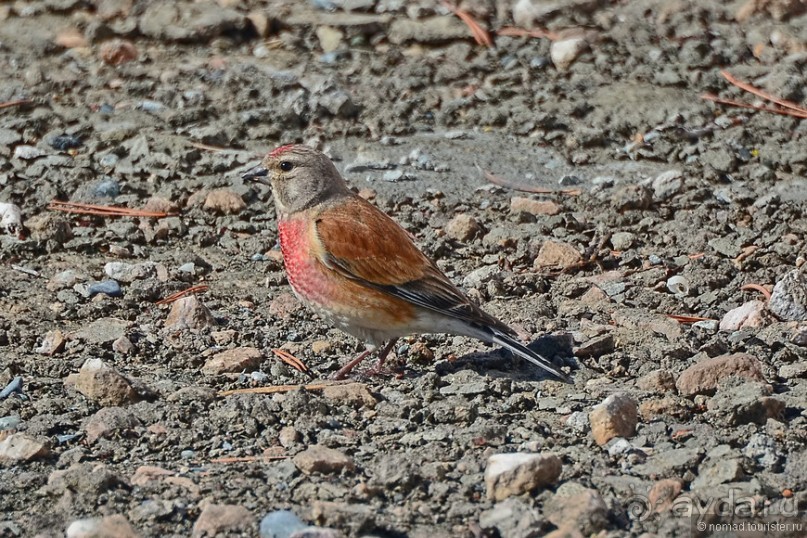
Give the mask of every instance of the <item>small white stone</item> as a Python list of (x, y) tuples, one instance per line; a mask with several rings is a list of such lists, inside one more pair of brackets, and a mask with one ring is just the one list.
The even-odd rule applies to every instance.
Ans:
[(564, 71), (575, 61), (580, 54), (588, 48), (588, 43), (583, 37), (575, 37), (553, 42), (550, 48), (550, 56), (555, 67), (559, 70)]

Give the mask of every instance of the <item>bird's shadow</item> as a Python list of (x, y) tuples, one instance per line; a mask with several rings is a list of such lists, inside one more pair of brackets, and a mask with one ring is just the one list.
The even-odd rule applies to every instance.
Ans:
[[(444, 361), (437, 364), (434, 370), (441, 376), (454, 373), (461, 370), (470, 369), (482, 375), (493, 378), (504, 377), (521, 381), (531, 381), (549, 379), (556, 379), (551, 374), (503, 348), (493, 348), (489, 350), (469, 353), (460, 357), (453, 361)], [(526, 346), (549, 360), (554, 357), (573, 358), (573, 341), (570, 333), (557, 335), (548, 335), (540, 337)], [(573, 361), (567, 360), (567, 364)]]

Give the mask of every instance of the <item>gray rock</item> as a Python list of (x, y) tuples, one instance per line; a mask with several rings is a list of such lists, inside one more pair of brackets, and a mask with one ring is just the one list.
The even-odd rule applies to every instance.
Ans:
[(621, 251), (628, 250), (633, 244), (635, 240), (635, 235), (630, 232), (617, 232), (612, 235), (610, 240), (614, 249)]
[(538, 528), (540, 518), (538, 513), (518, 497), (510, 497), (501, 502), (497, 503), (490, 509), (485, 511), (480, 515), (479, 524), (484, 529), (496, 528), (501, 536), (527, 536), (530, 532)]
[(260, 538), (289, 538), (295, 533), (307, 527), (306, 525), (294, 512), (287, 510), (279, 510), (268, 514), (261, 520), (259, 530)]
[(74, 336), (89, 343), (96, 344), (103, 344), (110, 343), (125, 335), (129, 323), (125, 320), (114, 318), (101, 318), (91, 323), (85, 327), (75, 332)]
[(157, 264), (149, 261), (140, 263), (108, 262), (104, 267), (104, 273), (110, 278), (119, 282), (130, 283), (136, 280), (140, 280), (152, 278), (156, 276), (157, 268)]
[(590, 536), (598, 533), (608, 525), (609, 515), (609, 510), (602, 497), (596, 490), (585, 487), (581, 484), (574, 482), (566, 482), (559, 486), (555, 494), (546, 504), (545, 511), (548, 519), (558, 527), (566, 527), (570, 526), (576, 529), (584, 536)]
[(119, 407), (104, 407), (94, 414), (87, 422), (83, 428), (87, 435), (87, 443), (92, 444), (101, 438), (110, 438), (116, 435), (123, 435), (143, 425), (141, 421), (129, 410)]
[(781, 319), (791, 321), (807, 321), (807, 274), (801, 270), (795, 269), (785, 275), (774, 287), (768, 306), (771, 312)]
[(656, 452), (647, 459), (645, 463), (632, 466), (632, 471), (636, 474), (643, 476), (672, 477), (676, 477), (689, 470), (693, 470), (700, 460), (704, 449), (697, 447), (683, 447), (680, 448)]
[(447, 15), (417, 20), (412, 20), (404, 18), (395, 18), (390, 26), (388, 35), (391, 43), (396, 44), (402, 44), (413, 41), (420, 43), (426, 43), (433, 44), (466, 38), (468, 34), (467, 28), (455, 16)]
[(651, 185), (654, 192), (654, 198), (659, 201), (667, 200), (678, 194), (683, 186), (683, 173), (679, 170), (670, 170), (660, 174), (653, 180)]
[(750, 436), (746, 445), (743, 449), (743, 454), (765, 470), (773, 472), (779, 472), (783, 457), (778, 448), (776, 441), (771, 437), (765, 434), (759, 433), (755, 433)]
[(748, 382), (737, 385), (732, 379), (724, 385), (721, 385), (716, 395), (707, 401), (708, 416), (717, 421), (726, 423), (731, 426), (753, 423), (762, 425), (770, 418), (779, 418), (785, 410), (785, 404), (781, 399), (771, 396), (772, 391), (771, 386), (763, 383)]

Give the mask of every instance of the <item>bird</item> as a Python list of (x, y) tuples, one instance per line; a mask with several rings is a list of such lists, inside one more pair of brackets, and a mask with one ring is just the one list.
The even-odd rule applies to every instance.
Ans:
[(268, 153), (262, 161), (242, 174), (243, 180), (265, 184), (271, 188), (277, 215), (278, 236), (288, 282), (298, 299), (330, 324), (364, 342), (366, 349), (336, 372), (334, 379), (345, 379), (358, 364), (378, 350), (378, 360), (371, 372), (380, 372), (386, 358), (399, 338), (413, 334), (444, 333), (469, 337), (501, 346), (544, 370), (559, 381), (570, 382), (566, 374), (548, 360), (517, 340), (515, 331), (498, 319), (484, 311), (446, 277), (434, 262), (417, 247), (410, 235), (387, 214), (351, 190), (331, 160), (318, 150), (303, 144), (281, 145)]

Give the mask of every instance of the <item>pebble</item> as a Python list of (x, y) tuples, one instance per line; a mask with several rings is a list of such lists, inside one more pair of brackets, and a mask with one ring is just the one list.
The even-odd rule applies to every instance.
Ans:
[(7, 234), (19, 237), (24, 230), (21, 209), (16, 204), (4, 203), (0, 202), (0, 225)]
[(629, 249), (633, 246), (635, 239), (635, 235), (630, 232), (616, 232), (611, 235), (610, 241), (613, 248), (618, 251), (625, 251)]
[(679, 376), (676, 382), (676, 387), (679, 393), (685, 396), (692, 396), (700, 394), (710, 394), (714, 392), (721, 381), (732, 376), (736, 376), (751, 380), (764, 381), (761, 364), (754, 356), (743, 353), (735, 353), (701, 360), (684, 370)]
[(238, 373), (257, 369), (260, 365), (263, 359), (263, 355), (258, 349), (251, 347), (241, 347), (224, 351), (216, 354), (211, 358), (207, 360), (201, 370), (205, 375), (218, 375), (226, 373)]
[(23, 378), (20, 376), (15, 376), (0, 392), (0, 400), (7, 398), (13, 394), (22, 394), (23, 390)]
[(26, 433), (13, 433), (4, 439), (0, 440), (0, 463), (11, 462), (9, 463), (25, 462), (40, 458), (46, 457), (50, 454), (50, 450), (46, 442)]
[(467, 27), (454, 16), (448, 15), (423, 18), (413, 20), (398, 17), (394, 18), (387, 33), (390, 42), (396, 45), (400, 45), (412, 41), (422, 44), (435, 44), (449, 41), (466, 39), (468, 35)]
[(445, 225), (444, 230), (448, 237), (458, 241), (468, 241), (479, 235), (482, 231), (482, 227), (473, 216), (466, 214), (457, 214)]
[(74, 520), (67, 528), (65, 532), (67, 538), (138, 538), (139, 534), (135, 530), (127, 519), (123, 515), (118, 514), (109, 516)]
[(355, 467), (352, 458), (338, 450), (327, 447), (323, 445), (313, 445), (294, 456), (292, 460), (299, 470), (306, 474), (318, 473), (323, 474), (337, 474), (345, 470), (352, 471)]
[(779, 471), (783, 457), (775, 440), (768, 435), (760, 433), (754, 433), (749, 438), (745, 446), (742, 451), (745, 456), (752, 460), (759, 466), (769, 472), (775, 472)]
[(715, 422), (735, 426), (750, 424), (764, 425), (768, 419), (781, 419), (785, 409), (785, 403), (778, 398), (771, 396), (772, 390), (769, 384), (756, 382), (747, 382), (737, 386), (733, 384), (725, 387), (719, 387), (717, 393), (707, 401), (708, 417)]
[(609, 510), (604, 500), (596, 490), (588, 488), (577, 482), (565, 482), (558, 487), (556, 492), (546, 503), (544, 511), (548, 520), (560, 528), (570, 528), (574, 529), (583, 536), (593, 536), (604, 530), (609, 524)]
[(358, 408), (364, 407), (369, 408), (374, 408), (377, 402), (376, 398), (372, 394), (369, 390), (367, 385), (362, 383), (350, 383), (346, 384), (330, 385), (323, 388), (323, 397)]
[(765, 310), (766, 306), (764, 302), (757, 300), (753, 300), (731, 310), (724, 315), (720, 322), (719, 327), (719, 331), (733, 332), (745, 328), (758, 328), (764, 326), (766, 322)]
[(596, 357), (594, 358), (613, 352), (615, 348), (615, 343), (614, 336), (610, 333), (589, 339), (573, 349), (573, 354), (577, 357), (583, 358)]
[(22, 421), (19, 416), (13, 415), (8, 416), (0, 417), (0, 431), (11, 430), (16, 430), (18, 426), (22, 423)]
[(667, 280), (666, 285), (667, 288), (670, 292), (679, 297), (684, 297), (689, 294), (690, 286), (689, 281), (686, 277), (679, 275), (674, 275)]
[(292, 447), (296, 444), (301, 441), (302, 437), (299, 431), (292, 426), (285, 426), (280, 429), (278, 436), (278, 441), (280, 445), (286, 448)]
[(666, 370), (654, 370), (638, 379), (636, 384), (639, 389), (660, 394), (675, 390), (675, 379), (672, 373)]
[(680, 192), (683, 186), (683, 172), (679, 170), (670, 170), (660, 174), (653, 179), (651, 186), (653, 190), (654, 199), (658, 201), (664, 201), (670, 199)]
[(93, 344), (108, 344), (125, 335), (128, 326), (128, 322), (122, 319), (105, 317), (94, 321), (84, 327), (73, 333), (72, 337)]
[(252, 525), (253, 517), (248, 509), (240, 505), (207, 503), (203, 508), (192, 529), (192, 538), (199, 538), (210, 537), (225, 533), (232, 534), (239, 531), (244, 535), (248, 535), (247, 531)]
[(81, 140), (78, 136), (72, 135), (58, 135), (47, 138), (47, 144), (53, 148), (60, 151), (66, 151), (70, 149), (74, 149), (79, 147), (83, 144)]
[(667, 510), (672, 506), (674, 501), (682, 491), (683, 487), (683, 483), (681, 479), (675, 478), (667, 478), (655, 482), (648, 492), (647, 498), (650, 506), (654, 511), (659, 513)]
[(124, 481), (107, 464), (94, 462), (77, 462), (72, 464), (66, 469), (59, 469), (51, 472), (47, 481), (46, 492), (57, 495), (72, 494), (78, 493), (86, 497), (97, 497), (103, 493), (125, 485)]
[(116, 435), (121, 435), (134, 429), (142, 426), (141, 421), (130, 411), (121, 407), (104, 407), (97, 411), (87, 422), (83, 428), (86, 434), (87, 443), (92, 444), (100, 438), (110, 438)]
[(790, 321), (807, 321), (807, 273), (799, 269), (794, 269), (783, 276), (775, 285), (768, 304), (768, 307), (773, 314), (783, 320)]
[(609, 396), (601, 403), (593, 408), (589, 415), (591, 426), (592, 436), (599, 446), (603, 446), (615, 437), (631, 438), (635, 433), (638, 420), (638, 406), (635, 400), (627, 394), (617, 393)]
[(103, 62), (109, 65), (118, 66), (132, 61), (137, 60), (139, 54), (137, 49), (133, 43), (127, 40), (119, 39), (113, 39), (102, 44), (100, 48), (100, 56)]
[(293, 512), (288, 510), (279, 510), (268, 514), (261, 520), (259, 531), (260, 538), (290, 538), (293, 534), (306, 528), (306, 524)]
[(72, 288), (77, 283), (87, 279), (86, 275), (80, 273), (75, 270), (69, 269), (55, 274), (48, 282), (46, 286), (48, 290), (55, 291)]
[(335, 51), (342, 45), (342, 41), (344, 37), (344, 33), (338, 29), (328, 26), (320, 26), (316, 28), (315, 32), (323, 52), (328, 53)]
[(400, 169), (396, 169), (394, 170), (389, 170), (384, 172), (382, 176), (382, 180), (388, 182), (396, 182), (400, 181), (411, 180), (415, 178), (407, 173)]
[(104, 267), (104, 273), (111, 279), (118, 282), (129, 283), (139, 280), (154, 278), (157, 273), (157, 264), (153, 262), (130, 263), (113, 261), (106, 263)]
[(165, 322), (165, 328), (172, 330), (200, 329), (208, 327), (214, 327), (218, 324), (209, 309), (194, 296), (189, 296), (181, 298), (174, 302)]
[(98, 162), (101, 167), (109, 169), (114, 167), (118, 163), (120, 159), (116, 154), (112, 153), (107, 153), (109, 154), (104, 155), (100, 158)]
[(120, 195), (121, 190), (120, 185), (117, 181), (111, 178), (107, 178), (97, 183), (92, 189), (92, 193), (95, 197), (102, 198), (114, 198)]
[(565, 422), (568, 427), (578, 435), (586, 435), (590, 429), (590, 421), (587, 413), (580, 411), (575, 411), (569, 415)]
[(68, 377), (65, 384), (72, 382), (76, 390), (88, 398), (104, 406), (117, 406), (137, 401), (139, 396), (129, 380), (99, 358), (91, 358), (86, 360), (75, 378)]
[(155, 113), (160, 112), (165, 109), (165, 105), (159, 102), (151, 100), (144, 100), (138, 101), (135, 105), (135, 109), (150, 113)]
[(484, 529), (496, 529), (499, 537), (525, 537), (530, 535), (537, 525), (540, 519), (537, 511), (529, 506), (520, 497), (511, 497), (501, 502), (495, 503), (492, 508), (481, 513), (478, 524)]
[(242, 197), (237, 193), (230, 189), (224, 188), (210, 191), (206, 196), (203, 207), (207, 210), (214, 213), (223, 215), (240, 214), (247, 206)]
[(582, 53), (588, 49), (588, 43), (586, 39), (582, 37), (573, 37), (571, 38), (553, 41), (550, 47), (550, 57), (553, 63), (558, 70), (563, 71), (567, 70)]
[(562, 466), (560, 458), (554, 454), (508, 453), (494, 454), (488, 458), (484, 476), (488, 499), (500, 501), (514, 495), (518, 495), (554, 484), (559, 478)]
[(538, 216), (550, 216), (559, 214), (561, 211), (561, 207), (553, 201), (549, 200), (536, 200), (531, 198), (521, 197), (512, 197), (510, 204), (510, 211), (514, 213), (523, 212)]
[(34, 146), (26, 145), (20, 145), (15, 147), (13, 155), (15, 159), (16, 158), (24, 160), (31, 160), (47, 155), (46, 152)]
[(88, 285), (86, 289), (88, 296), (92, 297), (98, 294), (102, 294), (111, 297), (119, 297), (123, 295), (122, 289), (119, 283), (114, 280), (103, 280), (105, 281), (96, 282)]
[(64, 334), (61, 330), (56, 329), (47, 332), (39, 346), (33, 350), (37, 353), (50, 356), (63, 350), (66, 342), (66, 338)]
[(534, 266), (536, 269), (551, 268), (566, 268), (577, 265), (582, 262), (582, 256), (574, 246), (570, 244), (551, 240), (548, 240), (543, 242), (534, 261)]
[(125, 336), (121, 336), (112, 343), (112, 350), (117, 353), (124, 355), (132, 355), (135, 351), (135, 347), (131, 340)]
[(291, 292), (282, 292), (270, 302), (268, 311), (271, 316), (276, 319), (288, 319), (296, 312), (302, 308), (300, 302)]

